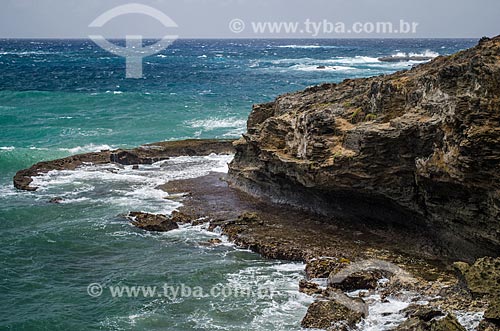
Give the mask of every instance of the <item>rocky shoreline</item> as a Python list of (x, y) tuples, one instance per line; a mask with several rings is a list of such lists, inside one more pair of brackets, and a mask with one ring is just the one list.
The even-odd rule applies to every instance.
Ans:
[[(356, 219), (338, 218), (329, 218), (310, 212), (256, 198), (229, 185), (225, 174), (213, 173), (207, 176), (192, 179), (172, 181), (160, 187), (169, 193), (171, 198), (182, 202), (182, 207), (170, 216), (149, 214), (131, 211), (125, 216), (133, 225), (146, 231), (170, 231), (177, 228), (179, 224), (192, 224), (209, 223), (208, 230), (218, 229), (239, 247), (250, 249), (267, 258), (298, 261), (306, 263), (305, 278), (297, 285), (299, 290), (316, 298), (303, 320), (302, 327), (325, 328), (327, 324), (330, 330), (348, 330), (367, 316), (356, 311), (348, 304), (344, 305), (338, 302), (338, 295), (360, 290), (358, 300), (363, 303), (363, 297), (376, 294), (391, 297), (406, 296), (409, 291), (413, 293), (412, 302), (426, 301), (425, 305), (412, 305), (405, 311), (407, 324), (415, 323), (415, 327), (409, 328), (403, 325), (395, 330), (465, 330), (459, 327), (450, 328), (457, 323), (455, 315), (456, 311), (480, 314), (485, 311), (486, 318), (476, 330), (497, 330), (498, 310), (495, 305), (498, 295), (491, 297), (490, 293), (498, 293), (500, 276), (498, 267), (499, 259), (483, 262), (471, 266), (464, 262), (456, 263), (442, 254), (442, 247), (432, 241), (426, 233), (416, 232), (382, 223), (372, 224), (356, 223)], [(392, 275), (383, 270), (362, 270), (350, 276), (341, 283), (324, 286), (332, 276), (356, 263), (373, 260), (391, 263), (412, 275), (412, 282), (403, 284), (393, 280)], [(216, 151), (227, 152), (227, 142), (213, 145), (214, 141), (196, 141), (195, 146), (203, 146), (201, 154)], [(75, 163), (57, 160), (44, 163), (44, 169), (74, 169)], [(107, 151), (99, 153), (91, 153), (90, 157), (99, 156), (99, 164), (110, 163), (104, 156), (115, 153)], [(89, 158), (89, 154), (71, 157), (83, 165)], [(219, 240), (215, 239), (203, 244), (210, 246), (220, 244)], [(387, 284), (379, 284), (379, 280), (386, 277), (392, 280)], [(192, 141), (176, 143), (176, 146), (193, 145)], [(484, 280), (480, 274), (496, 271)]]
[[(461, 320), (466, 312), (477, 317), (476, 331), (491, 331), (500, 329), (500, 222), (500, 130), (500, 36), (493, 39), (482, 39), (478, 46), (449, 57), (441, 57), (408, 71), (387, 76), (345, 81), (340, 84), (326, 84), (279, 97), (275, 102), (254, 106), (248, 121), (248, 132), (237, 142), (226, 140), (193, 140), (156, 143), (129, 150), (104, 151), (73, 156), (58, 160), (39, 163), (14, 175), (14, 187), (33, 192), (32, 177), (54, 170), (71, 170), (83, 165), (114, 163), (137, 166), (186, 155), (235, 154), (227, 175), (213, 174), (195, 179), (171, 181), (160, 187), (184, 205), (171, 215), (153, 215), (132, 211), (126, 216), (132, 224), (146, 231), (171, 231), (181, 223), (209, 223), (209, 230), (218, 229), (238, 246), (250, 249), (267, 258), (300, 261), (306, 264), (305, 277), (296, 287), (315, 298), (302, 322), (302, 327), (335, 330), (349, 330), (368, 319), (367, 305), (402, 298), (410, 304), (392, 314), (399, 316), (399, 322), (391, 330), (466, 330)], [(219, 241), (213, 240), (206, 245), (217, 245)]]
[(275, 101), (254, 106), (247, 122), (247, 132), (236, 144), (236, 155), (229, 168), (229, 178), (231, 185), (252, 195), (316, 212), (329, 217), (349, 217), (363, 223), (381, 222), (426, 231), (447, 248), (446, 256), (471, 261), (484, 255), (498, 256), (500, 251), (500, 100), (500, 36), (491, 39), (483, 37), (477, 46), (450, 56), (441, 56), (429, 62), (389, 75), (358, 79), (347, 79), (338, 84), (326, 84), (279, 96)]
[[(348, 330), (364, 320), (365, 314), (358, 312), (348, 303), (343, 305), (337, 296), (358, 291), (356, 300), (364, 304), (364, 297), (374, 295), (408, 299), (408, 292), (413, 293), (410, 301), (415, 302), (401, 312), (407, 320), (393, 331), (412, 330), (467, 330), (457, 321), (457, 312), (481, 315), (485, 311), (485, 318), (475, 330), (498, 330), (498, 310), (495, 305), (498, 299), (500, 275), (499, 268), (500, 259), (484, 258), (471, 265), (464, 262), (455, 263), (439, 254), (439, 247), (423, 233), (413, 233), (379, 224), (367, 225), (353, 224), (344, 219), (327, 219), (323, 216), (258, 199), (228, 186), (226, 175), (214, 173), (204, 177), (170, 182), (161, 187), (166, 191), (177, 196), (183, 205), (170, 219), (181, 224), (190, 223), (194, 225), (208, 223), (208, 230), (218, 229), (239, 247), (246, 248), (258, 253), (267, 258), (300, 261), (306, 264), (305, 277), (298, 285), (299, 290), (316, 298), (302, 322), (302, 327), (335, 330)], [(367, 261), (375, 261), (375, 268), (362, 268), (336, 284), (329, 280), (344, 270)], [(412, 281), (402, 283), (384, 264), (384, 262), (409, 274)], [(381, 284), (380, 279), (388, 278), (388, 283)], [(216, 240), (205, 245), (217, 245)], [(485, 273), (489, 276), (483, 279), (480, 275)]]
[(97, 165), (102, 164), (115, 163), (125, 165), (131, 165), (150, 164), (173, 157), (180, 156), (203, 156), (213, 154), (234, 154), (233, 140), (227, 140), (209, 139), (203, 140), (191, 139), (189, 140), (159, 142), (145, 145), (132, 149), (104, 150), (100, 152), (88, 153), (75, 155), (56, 160), (40, 162), (34, 165), (29, 168), (18, 171), (14, 177), (13, 181), (14, 187), (27, 191), (36, 191), (37, 187), (30, 186), (33, 177), (46, 173), (53, 170), (73, 170), (80, 166), (87, 164)]

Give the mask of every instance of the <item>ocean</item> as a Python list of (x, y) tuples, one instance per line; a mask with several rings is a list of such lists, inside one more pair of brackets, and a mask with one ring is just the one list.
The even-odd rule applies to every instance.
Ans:
[[(170, 180), (202, 176), (212, 171), (225, 172), (231, 156), (179, 157), (137, 169), (114, 166), (89, 166), (73, 171), (52, 172), (36, 179), (37, 192), (22, 192), (13, 188), (12, 178), (17, 171), (39, 161), (103, 149), (132, 147), (151, 142), (192, 138), (237, 138), (243, 133), (252, 104), (270, 101), (278, 95), (321, 83), (390, 73), (410, 68), (419, 62), (382, 63), (377, 58), (399, 54), (435, 56), (449, 54), (472, 46), (478, 41), (465, 39), (350, 39), (346, 40), (179, 40), (161, 53), (144, 58), (144, 79), (125, 79), (125, 60), (103, 50), (88, 40), (0, 40), (0, 257), (2, 272), (0, 279), (0, 330), (300, 330), (300, 321), (313, 299), (298, 292), (298, 282), (304, 275), (304, 264), (262, 259), (259, 255), (236, 247), (223, 238), (223, 245), (210, 247), (200, 243), (220, 236), (207, 231), (206, 226), (185, 226), (168, 233), (148, 233), (133, 227), (120, 216), (130, 211), (169, 213), (179, 207), (179, 202), (164, 199), (169, 194), (154, 187)], [(272, 289), (273, 296), (163, 296), (113, 297), (108, 288), (115, 286), (165, 286), (201, 287), (207, 292), (213, 287), (253, 289), (261, 287)], [(386, 330), (400, 320), (396, 313), (392, 322), (377, 305), (372, 316), (359, 330)], [(89, 284), (99, 284), (104, 291), (98, 297), (89, 294)], [(47, 203), (53, 197), (63, 197), (62, 204)], [(397, 302), (389, 309), (400, 308), (403, 303)]]

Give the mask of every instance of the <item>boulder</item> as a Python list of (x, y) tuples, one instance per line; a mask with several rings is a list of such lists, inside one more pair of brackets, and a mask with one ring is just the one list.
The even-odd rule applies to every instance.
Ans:
[(355, 311), (340, 303), (332, 300), (323, 300), (312, 303), (309, 307), (307, 313), (300, 325), (305, 328), (318, 328), (322, 329), (333, 328), (332, 330), (347, 330), (352, 327), (362, 319), (363, 314)]
[(319, 288), (318, 284), (311, 282), (308, 281), (304, 279), (301, 279), (299, 282), (299, 291), (308, 295), (320, 294), (322, 293), (322, 289)]
[(467, 331), (458, 321), (454, 315), (450, 314), (446, 314), (440, 311), (430, 307), (420, 306), (410, 306), (406, 311), (407, 320), (406, 320), (393, 331)]
[(491, 300), (489, 306), (484, 315), (484, 318), (492, 323), (494, 323), (499, 326), (500, 326), (500, 297), (497, 296)]
[(176, 222), (164, 215), (158, 214), (153, 214), (141, 212), (131, 212), (126, 216), (131, 222), (134, 226), (147, 231), (160, 232), (165, 232), (180, 228), (179, 227)]
[(236, 225), (245, 225), (254, 223), (262, 225), (264, 224), (264, 222), (260, 217), (258, 213), (252, 212), (245, 212), (239, 216), (235, 222)]
[(454, 263), (454, 267), (458, 271), (465, 282), (467, 287), (471, 292), (473, 294), (477, 296), (481, 296), (485, 295), (491, 297), (496, 298), (500, 297), (500, 258), (486, 257), (477, 259), (472, 266), (464, 262), (458, 262)]
[(192, 216), (190, 216), (182, 212), (177, 211), (173, 211), (170, 218), (171, 220), (171, 221), (182, 224), (191, 223), (192, 221)]
[[(363, 289), (373, 289), (377, 288), (379, 280), (387, 276), (387, 272), (379, 270), (369, 270), (365, 271), (360, 271), (349, 275), (340, 282), (334, 282), (329, 279), (328, 285), (341, 290), (347, 292)], [(336, 275), (334, 273), (332, 276)]]
[(321, 258), (316, 258), (308, 260), (306, 264), (305, 272), (308, 279), (319, 278), (327, 278), (332, 272), (336, 272), (341, 269), (348, 265), (350, 261), (346, 259), (341, 259), (325, 257), (319, 257)]
[(159, 161), (164, 160), (169, 158), (167, 157), (154, 157), (144, 156), (134, 150), (118, 150), (111, 153), (110, 158), (111, 163), (117, 163), (123, 165), (132, 165), (137, 167), (138, 170), (138, 164), (152, 164)]

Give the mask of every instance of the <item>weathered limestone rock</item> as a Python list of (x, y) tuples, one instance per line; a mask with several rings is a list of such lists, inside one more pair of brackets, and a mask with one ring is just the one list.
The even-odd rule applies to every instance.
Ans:
[(349, 216), (363, 222), (389, 222), (422, 231), (427, 229), (444, 248), (449, 256), (470, 260), (487, 255), (497, 256), (500, 251), (500, 144), (500, 37), (484, 39), (475, 47), (450, 56), (441, 56), (428, 63), (390, 75), (344, 81), (339, 84), (325, 84), (278, 97), (274, 102), (254, 106), (247, 123), (247, 133), (236, 144), (236, 156), (230, 167), (230, 183), (251, 194), (331, 216)]
[(127, 217), (133, 225), (139, 228), (147, 231), (160, 232), (165, 232), (180, 228), (179, 227), (176, 222), (164, 215), (158, 214), (152, 214), (140, 212), (130, 212)]
[(416, 307), (410, 306), (407, 310), (407, 319), (393, 331), (466, 331), (464, 327), (457, 321), (456, 317), (451, 314), (447, 314), (429, 307)]
[(334, 326), (333, 330), (348, 330), (348, 328), (353, 326), (360, 321), (363, 316), (362, 314), (351, 309), (333, 300), (323, 300), (321, 301), (317, 301), (310, 305), (306, 315), (303, 319), (301, 325), (305, 328), (320, 328), (325, 329)]
[(458, 262), (454, 264), (454, 266), (465, 280), (467, 288), (475, 295), (480, 296), (484, 295), (499, 298), (500, 296), (500, 258), (484, 257), (475, 261), (475, 263), (471, 265), (463, 262)]

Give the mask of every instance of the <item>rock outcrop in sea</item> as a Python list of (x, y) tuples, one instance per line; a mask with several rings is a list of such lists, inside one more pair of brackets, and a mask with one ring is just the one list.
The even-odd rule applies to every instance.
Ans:
[(500, 251), (500, 36), (491, 39), (483, 38), (476, 47), (448, 56), (441, 56), (430, 62), (390, 75), (359, 79), (348, 79), (338, 84), (325, 84), (281, 96), (272, 102), (254, 106), (248, 120), (247, 132), (236, 144), (236, 156), (230, 167), (230, 184), (253, 195), (311, 210), (329, 216), (337, 216), (370, 223), (378, 222), (395, 224), (434, 234), (436, 242), (440, 242), (450, 257), (469, 260), (486, 255), (498, 256)]

